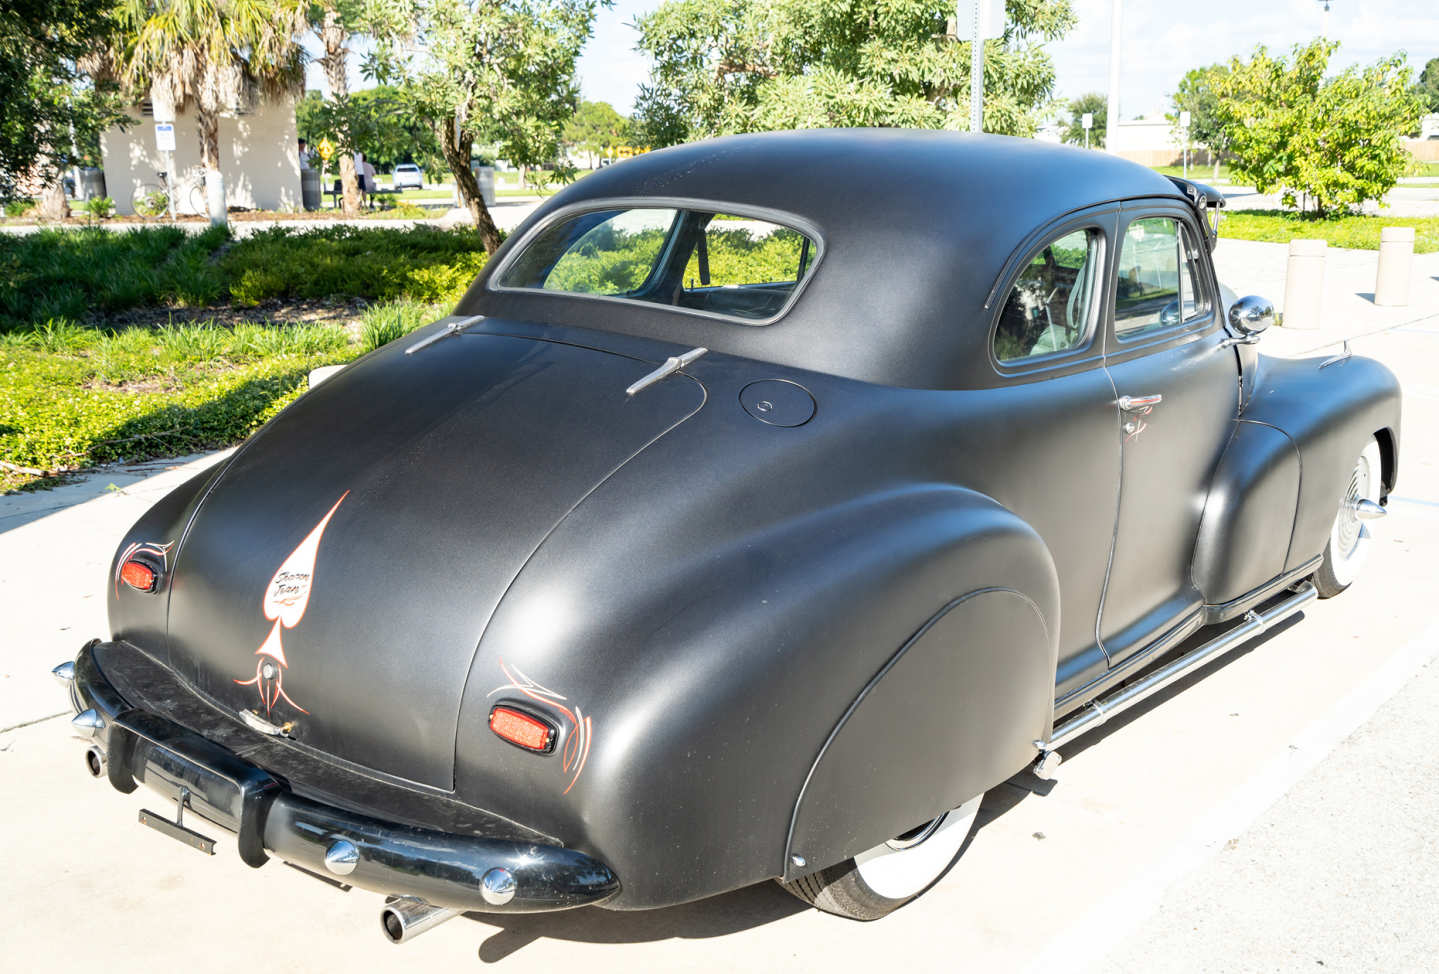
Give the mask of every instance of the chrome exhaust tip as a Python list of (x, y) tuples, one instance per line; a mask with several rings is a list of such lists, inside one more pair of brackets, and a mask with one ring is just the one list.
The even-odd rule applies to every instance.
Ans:
[(421, 934), (458, 915), (461, 911), (449, 908), (437, 907), (418, 897), (402, 896), (392, 898), (386, 902), (380, 917), (383, 932), (389, 941), (396, 944), (408, 942)]
[(97, 746), (92, 746), (86, 750), (84, 758), (86, 769), (93, 778), (100, 778), (106, 774), (106, 753)]

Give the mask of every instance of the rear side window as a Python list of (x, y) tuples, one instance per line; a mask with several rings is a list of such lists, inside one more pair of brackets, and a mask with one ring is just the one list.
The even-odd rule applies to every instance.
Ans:
[(637, 207), (586, 212), (555, 223), (533, 238), (501, 274), (497, 286), (614, 298), (669, 305), (749, 321), (761, 321), (778, 316), (811, 271), (817, 256), (817, 241), (800, 230), (763, 219), (691, 209)]
[(1192, 235), (1187, 228), (1174, 218), (1157, 217), (1134, 220), (1126, 231), (1119, 259), (1114, 318), (1116, 337), (1126, 339), (1204, 318), (1210, 313), (1210, 302)]
[(1075, 349), (1087, 341), (1099, 268), (1099, 232), (1091, 227), (1070, 232), (1048, 243), (1035, 254), (1021, 272), (1003, 306), (994, 338), (994, 353), (999, 362), (1012, 363)]

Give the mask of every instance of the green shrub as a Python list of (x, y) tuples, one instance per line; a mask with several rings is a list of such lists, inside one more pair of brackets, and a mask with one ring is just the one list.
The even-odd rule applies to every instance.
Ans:
[(36, 201), (32, 199), (17, 199), (4, 202), (3, 213), (6, 218), (16, 218), (24, 216), (34, 209)]
[(483, 267), (487, 257), (474, 232), (466, 229), (446, 230), (425, 226), (401, 229), (340, 226), (298, 231), (283, 227), (264, 230), (236, 243), (222, 226), (191, 236), (179, 227), (163, 226), (114, 231), (99, 228), (47, 229), (25, 236), (0, 235), (0, 332), (32, 327), (51, 318), (85, 322), (110, 312), (139, 307), (206, 307), (230, 300), (248, 306), (270, 299), (363, 298), (374, 302), (403, 299), (453, 303)]
[(82, 209), (91, 219), (98, 220), (108, 219), (114, 216), (116, 211), (116, 205), (110, 197), (95, 197), (87, 200), (82, 204)]
[(81, 322), (97, 314), (143, 306), (192, 306), (213, 303), (224, 298), (224, 280), (211, 258), (230, 239), (226, 228), (215, 228), (191, 237), (178, 227), (146, 227), (117, 232), (99, 228), (63, 229), (49, 228), (24, 236), (0, 235), (0, 331), (31, 327), (50, 318), (65, 317)]
[(302, 230), (280, 227), (260, 231), (235, 244), (220, 261), (234, 302), (250, 306), (269, 299), (357, 297), (376, 302), (406, 298), (431, 302), (456, 300), (483, 266), (487, 257), (475, 233), (468, 229), (446, 230), (425, 226), (404, 229), (362, 228), (343, 225)]
[(360, 343), (363, 350), (367, 352), (380, 347), (448, 314), (448, 308), (443, 304), (431, 304), (415, 301), (395, 301), (371, 306), (362, 313)]
[[(231, 444), (247, 435), (303, 391), (311, 368), (346, 361), (357, 351), (333, 325), (263, 325), (230, 330), (210, 324), (133, 328), (107, 333), (60, 322), (0, 339), (0, 414), (0, 457), (16, 465), (48, 470), (175, 455)], [(285, 336), (261, 354), (248, 347), (261, 332)], [(22, 479), (7, 474), (0, 486), (16, 486)]]

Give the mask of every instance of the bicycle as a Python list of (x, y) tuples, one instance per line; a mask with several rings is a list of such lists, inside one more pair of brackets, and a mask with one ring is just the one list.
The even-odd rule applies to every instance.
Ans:
[[(164, 171), (157, 171), (158, 183), (143, 183), (135, 189), (131, 199), (132, 211), (144, 219), (158, 219), (169, 214), (171, 196), (169, 174)], [(207, 212), (207, 204), (203, 172), (193, 170), (180, 178), (175, 189), (175, 215), (202, 215)]]

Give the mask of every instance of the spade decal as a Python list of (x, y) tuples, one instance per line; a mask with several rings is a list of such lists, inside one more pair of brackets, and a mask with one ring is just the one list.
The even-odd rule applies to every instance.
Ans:
[(289, 665), (282, 642), (282, 630), (294, 628), (304, 617), (313, 588), (315, 567), (319, 546), (325, 530), (335, 513), (348, 495), (346, 491), (279, 567), (269, 581), (261, 603), (262, 615), (273, 623), (270, 633), (256, 651), (257, 660), (255, 674), (251, 679), (233, 681), (241, 685), (255, 685), (268, 717), (281, 699), (303, 713), (309, 713), (293, 701), (282, 688), (283, 674)]

